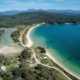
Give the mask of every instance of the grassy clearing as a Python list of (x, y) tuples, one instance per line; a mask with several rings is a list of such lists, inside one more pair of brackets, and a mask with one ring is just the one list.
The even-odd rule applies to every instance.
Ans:
[(46, 54), (46, 52), (44, 48), (38, 47), (34, 49), (36, 54), (37, 59), (42, 63), (50, 66), (55, 66), (55, 65), (51, 59), (50, 61), (50, 59)]

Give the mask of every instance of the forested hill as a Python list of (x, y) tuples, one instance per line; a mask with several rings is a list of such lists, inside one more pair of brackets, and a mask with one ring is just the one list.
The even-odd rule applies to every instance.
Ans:
[(15, 27), (17, 25), (30, 25), (34, 23), (43, 23), (41, 22), (50, 23), (56, 23), (60, 24), (67, 23), (72, 23), (77, 24), (75, 23), (80, 23), (80, 15), (68, 15), (53, 13), (51, 13), (43, 11), (38, 11), (40, 12), (25, 12), (14, 15), (2, 16), (0, 16), (0, 27)]

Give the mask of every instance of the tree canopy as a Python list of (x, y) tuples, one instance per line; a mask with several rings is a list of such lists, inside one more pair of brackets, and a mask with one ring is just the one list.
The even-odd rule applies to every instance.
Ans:
[(43, 23), (43, 22), (52, 24), (56, 23), (60, 24), (67, 23), (72, 23), (77, 24), (75, 23), (80, 23), (80, 15), (67, 15), (55, 13), (51, 13), (43, 11), (38, 11), (40, 12), (25, 12), (14, 15), (2, 16), (0, 16), (0, 27), (14, 27), (20, 25), (29, 25), (39, 23)]

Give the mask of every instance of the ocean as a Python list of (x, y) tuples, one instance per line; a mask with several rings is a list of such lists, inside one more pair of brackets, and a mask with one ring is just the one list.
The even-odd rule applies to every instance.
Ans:
[(34, 43), (35, 48), (36, 46), (40, 46), (48, 49), (51, 55), (55, 57), (58, 62), (62, 64), (62, 65), (66, 67), (66, 69), (70, 70), (71, 71), (76, 75), (80, 76), (80, 24), (42, 24), (44, 25), (39, 25), (41, 26), (34, 28), (36, 29), (33, 29), (30, 35), (31, 38)]

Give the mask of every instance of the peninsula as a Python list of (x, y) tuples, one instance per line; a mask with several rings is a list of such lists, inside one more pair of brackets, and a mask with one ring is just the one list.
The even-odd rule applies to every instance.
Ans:
[[(52, 36), (54, 37), (54, 34), (53, 33), (57, 31), (55, 30), (59, 30), (58, 32), (61, 30), (65, 30), (60, 33), (63, 34), (62, 32), (68, 32), (70, 26), (73, 27), (73, 31), (74, 33), (74, 29), (77, 31), (75, 33), (79, 32), (80, 15), (68, 15), (56, 13), (52, 13), (44, 11), (38, 11), (36, 12), (24, 12), (13, 15), (9, 15), (3, 16), (5, 15), (0, 16), (0, 52), (0, 80), (78, 80), (80, 79), (79, 75), (76, 74), (76, 75), (70, 70), (66, 68), (68, 68), (67, 66), (65, 67), (62, 63), (57, 61), (58, 57), (57, 59), (54, 55), (51, 55), (51, 53), (48, 49), (51, 47), (49, 46), (45, 46), (47, 47), (39, 46), (42, 45), (40, 42), (41, 41), (43, 41), (42, 35), (39, 37), (38, 33), (38, 38), (33, 40), (33, 38), (31, 35), (31, 33), (35, 32), (37, 28), (47, 28), (41, 31), (44, 31), (43, 33), (43, 35), (45, 31), (47, 35), (48, 35), (46, 31), (48, 31), (50, 28), (50, 34), (51, 30), (54, 30), (52, 34), (53, 34)], [(67, 39), (65, 40), (65, 37), (60, 36), (62, 39), (58, 39), (54, 41), (61, 40), (58, 42), (62, 43), (66, 43), (63, 41), (66, 41)], [(53, 44), (55, 42), (51, 40), (57, 39), (56, 38), (46, 41), (51, 43), (49, 44)], [(38, 44), (34, 42), (36, 42), (40, 43), (40, 44), (41, 45), (37, 45)], [(71, 61), (73, 59), (69, 58), (67, 58)], [(77, 39), (79, 38), (76, 35)], [(77, 28), (79, 28), (76, 30), (75, 28)], [(41, 30), (39, 30), (40, 33)], [(52, 48), (53, 50), (55, 49), (53, 48)], [(58, 29), (55, 28), (57, 27)], [(71, 33), (70, 35), (72, 36)], [(66, 24), (66, 28), (65, 26)], [(57, 35), (55, 36), (57, 37)], [(52, 29), (53, 28), (55, 29)], [(50, 36), (49, 37), (50, 39)], [(58, 37), (59, 38), (59, 35)], [(74, 37), (73, 38), (74, 40)], [(78, 58), (79, 60), (79, 57)]]

